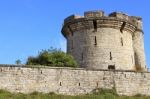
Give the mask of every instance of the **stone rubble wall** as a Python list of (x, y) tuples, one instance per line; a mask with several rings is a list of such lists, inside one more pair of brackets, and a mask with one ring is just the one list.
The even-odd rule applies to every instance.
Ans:
[(75, 95), (90, 93), (95, 89), (100, 88), (112, 89), (114, 86), (116, 89), (118, 94), (121, 95), (135, 95), (137, 94), (150, 95), (150, 73), (146, 72), (147, 73), (140, 73), (125, 71), (118, 71), (98, 70), (94, 70), (67, 68), (55, 68), (45, 67), (33, 68), (29, 68), (25, 66), (18, 66), (18, 67), (14, 65), (0, 65), (0, 89), (8, 90), (8, 91), (16, 93), (18, 92), (25, 93), (29, 93), (37, 91), (37, 92), (41, 92), (46, 93), (53, 92), (58, 94)]

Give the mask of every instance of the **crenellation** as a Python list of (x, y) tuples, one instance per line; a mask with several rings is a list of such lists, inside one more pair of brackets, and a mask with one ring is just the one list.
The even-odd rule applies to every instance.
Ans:
[(137, 30), (142, 31), (143, 29), (142, 18), (141, 17), (131, 16), (130, 17), (130, 21), (132, 21), (135, 25)]
[(97, 18), (105, 16), (104, 15), (104, 11), (86, 11), (88, 12), (84, 12), (84, 17), (87, 18)]
[(120, 19), (127, 20), (129, 19), (129, 16), (127, 14), (120, 12), (113, 12), (109, 14), (109, 17), (115, 17)]
[[(130, 16), (121, 12), (113, 12), (111, 13), (107, 16), (105, 16), (103, 11), (88, 11), (84, 13), (84, 16), (74, 15), (72, 15), (66, 18), (64, 21), (65, 24), (72, 22), (74, 23), (79, 22), (91, 20), (91, 21), (96, 20), (101, 20), (99, 19), (106, 20), (113, 20), (111, 21), (115, 20), (119, 21), (126, 22), (137, 27), (138, 27), (139, 24), (139, 27), (143, 25), (139, 23), (142, 23), (142, 18), (140, 17), (134, 16)], [(141, 29), (142, 31), (142, 28), (138, 28)]]
[(70, 16), (65, 19), (64, 18), (64, 23), (67, 23), (73, 20), (83, 18), (83, 16), (75, 15), (70, 15)]

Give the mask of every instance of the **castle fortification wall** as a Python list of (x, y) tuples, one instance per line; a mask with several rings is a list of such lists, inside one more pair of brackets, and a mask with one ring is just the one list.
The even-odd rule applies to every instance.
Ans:
[(150, 95), (150, 73), (146, 72), (144, 73), (140, 73), (125, 71), (119, 71), (99, 70), (90, 70), (84, 69), (64, 68), (50, 68), (46, 67), (38, 68), (28, 68), (24, 66), (17, 67), (12, 65), (1, 65), (0, 68), (0, 89), (4, 89), (9, 91), (12, 92), (30, 93), (35, 91), (40, 92), (46, 93), (53, 92), (60, 94), (76, 95), (81, 94), (91, 93), (93, 89), (102, 88), (106, 88), (110, 89), (114, 87), (116, 88), (118, 94), (121, 95), (135, 95), (137, 94)]

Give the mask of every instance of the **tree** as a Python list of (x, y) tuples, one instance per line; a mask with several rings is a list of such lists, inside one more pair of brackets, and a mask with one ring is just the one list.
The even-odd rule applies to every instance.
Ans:
[(19, 60), (16, 60), (15, 62), (17, 65), (21, 64), (21, 60), (17, 59)]
[(55, 49), (51, 47), (51, 48), (47, 50), (43, 50), (40, 52), (39, 52), (38, 56), (34, 57), (30, 56), (31, 57), (28, 57), (26, 64), (29, 65), (41, 65), (50, 66), (65, 67), (76, 67), (78, 66), (76, 62), (72, 56), (68, 54), (67, 54), (59, 49)]

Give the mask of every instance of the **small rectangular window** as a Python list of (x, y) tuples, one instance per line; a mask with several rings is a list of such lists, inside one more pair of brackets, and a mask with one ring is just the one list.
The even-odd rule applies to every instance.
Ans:
[(124, 75), (126, 79), (126, 74), (124, 74)]
[(109, 65), (108, 68), (110, 70), (115, 70), (115, 65)]
[(62, 83), (60, 81), (60, 86), (62, 86)]
[(73, 50), (73, 40), (71, 41), (72, 45), (71, 43), (71, 47)]
[(71, 31), (72, 37), (74, 35), (73, 31), (72, 33)]
[(80, 82), (78, 85), (80, 86)]
[(94, 31), (96, 32), (97, 30), (97, 21), (95, 20), (93, 20)]
[(96, 84), (98, 88), (99, 84), (99, 83), (97, 82)]
[(83, 51), (82, 53), (82, 56), (81, 57), (83, 62), (84, 55), (83, 57)]
[(94, 42), (95, 42), (94, 45), (97, 45), (97, 39), (95, 35)]
[(112, 53), (110, 51), (110, 60), (112, 60)]
[(121, 38), (121, 45), (123, 46), (124, 45), (123, 42), (123, 38)]

